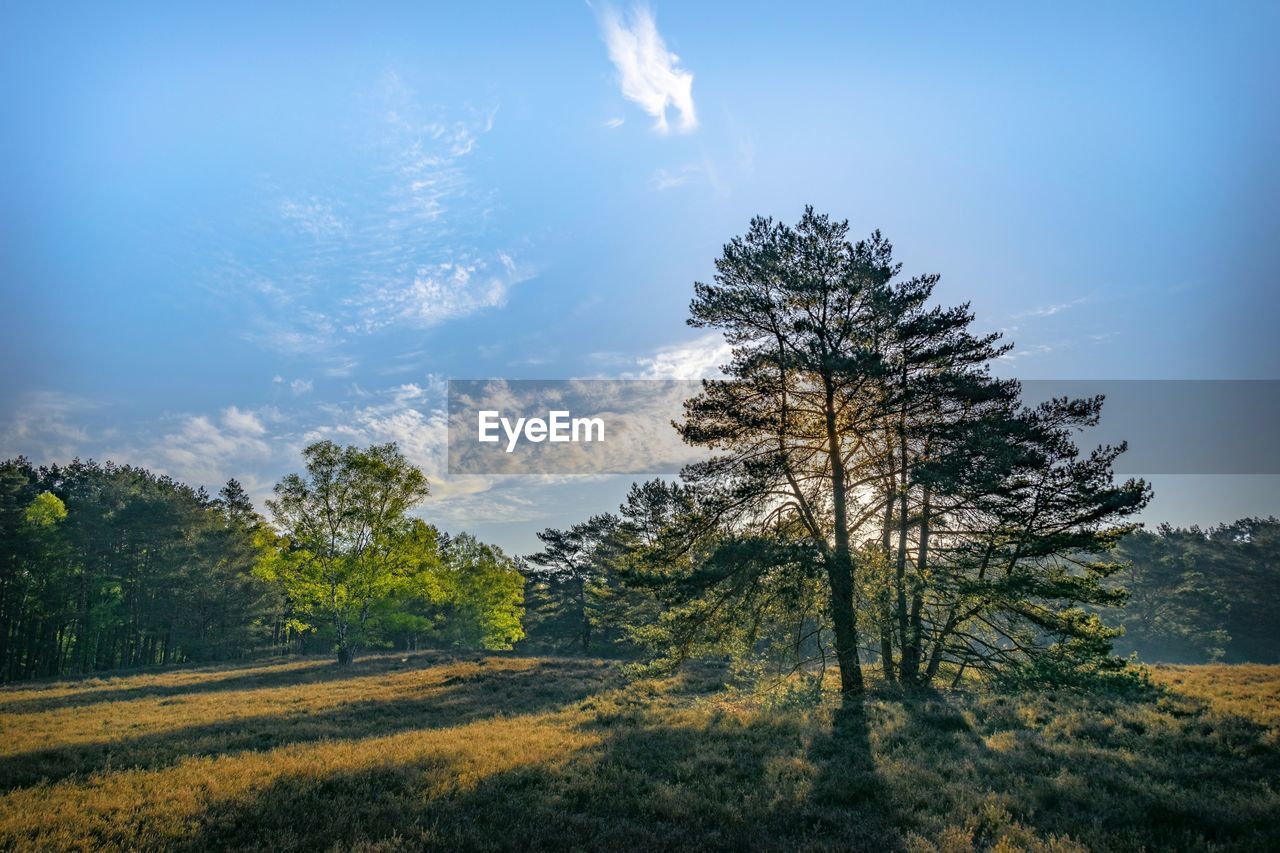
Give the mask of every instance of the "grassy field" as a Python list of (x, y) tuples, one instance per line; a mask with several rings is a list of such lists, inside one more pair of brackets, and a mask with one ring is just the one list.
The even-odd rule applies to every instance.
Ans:
[(1086, 698), (1063, 692), (1027, 694), (873, 692), (861, 708), (841, 709), (830, 702), (787, 706), (729, 689), (708, 669), (663, 682), (625, 683), (610, 663), (589, 660), (418, 654), (369, 658), (344, 671), (324, 659), (204, 668), (6, 688), (0, 691), (0, 847), (7, 849), (206, 848), (311, 849), (604, 849), (634, 853), (658, 849), (1048, 850), (1169, 848), (1280, 849), (1280, 667), (1178, 667), (1155, 670), (1164, 690), (1146, 699)]

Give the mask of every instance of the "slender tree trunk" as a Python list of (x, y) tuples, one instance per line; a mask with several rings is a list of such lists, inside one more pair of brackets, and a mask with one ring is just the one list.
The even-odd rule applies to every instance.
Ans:
[[(879, 635), (882, 675), (887, 683), (894, 683), (896, 679), (894, 670), (893, 651), (891, 632), (891, 628), (886, 618), (882, 618), (879, 628)], [(882, 606), (882, 617), (887, 617), (888, 609), (887, 599)]]
[(958, 605), (953, 604), (948, 613), (947, 619), (935, 636), (926, 669), (924, 680), (926, 684), (932, 682), (936, 677), (948, 639), (952, 634), (958, 624), (960, 617)]
[(858, 653), (858, 637), (856, 613), (853, 598), (853, 568), (847, 517), (845, 471), (837, 433), (833, 386), (829, 378), (824, 378), (826, 398), (825, 415), (829, 458), (833, 491), (835, 549), (828, 557), (827, 564), (831, 598), (832, 617), (837, 659), (840, 667), (841, 691), (845, 694), (857, 694), (863, 691), (864, 685)]
[(585, 586), (585, 578), (579, 576), (578, 581), (578, 601), (581, 617), (580, 639), (583, 655), (587, 654), (589, 650), (591, 638), (591, 626), (586, 603)]
[[(896, 679), (893, 654), (892, 619), (892, 607), (889, 588), (886, 584), (881, 593), (880, 608), (880, 623), (879, 628), (882, 672), (886, 683), (894, 683)], [(891, 534), (893, 526), (893, 498), (894, 494), (892, 478), (890, 477), (885, 487), (885, 509), (882, 527), (882, 551), (887, 565), (891, 552)]]
[(28, 619), (26, 637), (24, 642), (26, 659), (23, 665), (23, 678), (37, 677), (43, 674), (39, 669), (40, 662), (39, 646), (37, 640), (39, 630), (37, 621)]
[(10, 671), (10, 656), (11, 644), (10, 639), (11, 621), (9, 615), (8, 584), (0, 580), (0, 680), (6, 680)]
[(349, 633), (349, 627), (344, 619), (335, 613), (334, 621), (336, 645), (337, 663), (341, 666), (347, 666), (354, 663), (355, 651), (350, 642)]
[(903, 667), (903, 680), (912, 683), (919, 683), (922, 658), (922, 643), (923, 637), (922, 614), (923, 600), (922, 589), (928, 558), (929, 529), (931, 508), (929, 489), (923, 490), (916, 571), (912, 586), (912, 595), (909, 619), (909, 633), (904, 642)]
[(88, 615), (87, 568), (83, 563), (79, 570), (77, 597), (77, 613), (75, 629), (75, 661), (74, 668), (78, 674), (86, 671), (90, 663), (88, 656), (89, 647), (88, 636)]
[(909, 508), (909, 470), (906, 431), (905, 371), (904, 367), (902, 412), (897, 429), (900, 479), (898, 485), (897, 546), (895, 580), (897, 629), (903, 657), (901, 664), (903, 681), (909, 680), (906, 670), (909, 639), (909, 621), (906, 586), (907, 541), (909, 522), (908, 512)]

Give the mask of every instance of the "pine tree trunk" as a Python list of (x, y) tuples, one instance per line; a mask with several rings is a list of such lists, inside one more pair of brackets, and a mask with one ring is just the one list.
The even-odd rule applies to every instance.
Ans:
[(921, 682), (920, 673), (923, 652), (922, 645), (923, 636), (922, 615), (923, 600), (920, 579), (925, 577), (927, 565), (931, 507), (929, 490), (925, 488), (922, 499), (916, 571), (916, 578), (913, 583), (911, 607), (909, 616), (908, 635), (904, 640), (904, 646), (902, 666), (903, 670), (903, 680), (908, 683), (917, 684)]
[(581, 623), (580, 636), (583, 655), (588, 654), (591, 638), (591, 627), (585, 599), (585, 579), (580, 577), (578, 580), (578, 603), (581, 616)]
[[(880, 596), (880, 649), (882, 673), (886, 683), (892, 684), (897, 680), (894, 666), (892, 626), (892, 611), (891, 592), (886, 584)], [(881, 548), (887, 566), (891, 551), (891, 535), (893, 527), (893, 503), (894, 491), (892, 477), (889, 477), (885, 485)]]
[[(909, 663), (909, 621), (906, 586), (907, 545), (909, 522), (909, 467), (906, 432), (906, 403), (904, 395), (903, 408), (897, 429), (900, 479), (898, 484), (897, 541), (895, 584), (898, 638), (902, 651), (900, 666), (901, 681), (909, 682), (911, 677), (908, 671)], [(905, 396), (906, 378), (904, 366), (902, 381)]]
[(828, 572), (828, 576), (831, 589), (831, 606), (836, 655), (840, 670), (841, 692), (845, 694), (861, 693), (865, 689), (858, 654), (858, 639), (855, 613), (853, 607), (852, 574), (848, 548), (837, 548), (832, 557)]
[(844, 462), (837, 434), (834, 389), (828, 379), (825, 384), (826, 399), (825, 414), (828, 450), (833, 492), (835, 549), (827, 558), (828, 578), (830, 587), (832, 617), (837, 659), (840, 668), (841, 690), (845, 695), (862, 693), (864, 685), (858, 653), (858, 636), (853, 597), (853, 568), (849, 540)]

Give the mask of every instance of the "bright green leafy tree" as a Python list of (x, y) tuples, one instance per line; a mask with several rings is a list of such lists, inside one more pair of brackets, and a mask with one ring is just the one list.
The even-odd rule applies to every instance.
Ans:
[(524, 613), (524, 579), (515, 562), (495, 546), (483, 543), (468, 533), (444, 539), (441, 548), (442, 560), (435, 579), (439, 600), (444, 610), (442, 633), (456, 644), (490, 650), (509, 649), (524, 636), (521, 619)]
[(390, 599), (416, 595), (432, 599), (439, 598), (435, 573), (439, 555), (434, 529), (406, 514), (428, 496), (427, 477), (405, 459), (394, 443), (358, 448), (321, 440), (304, 449), (306, 475), (290, 474), (278, 483), (268, 505), (286, 541), (283, 551), (262, 566), (264, 575), (283, 584), (301, 617), (324, 619), (331, 625), (339, 664), (350, 664), (368, 635), (381, 604)]

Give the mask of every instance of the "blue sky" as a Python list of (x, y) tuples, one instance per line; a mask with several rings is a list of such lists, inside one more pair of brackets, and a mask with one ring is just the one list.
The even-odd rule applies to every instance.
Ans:
[[(1018, 345), (1000, 372), (1030, 378), (1277, 378), (1280, 151), (1280, 8), (1273, 4), (978, 5), (594, 4), (299, 6), (7, 8), (0, 26), (0, 270), (1, 280), (0, 453), (63, 462), (75, 454), (137, 462), (210, 487), (236, 475), (261, 499), (310, 439), (397, 440), (436, 484), (423, 515), (451, 530), (470, 529), (520, 553), (532, 548), (532, 531), (615, 506), (626, 480), (542, 482), (449, 478), (444, 471), (443, 381), (452, 377), (702, 376), (717, 363), (720, 345), (683, 325), (693, 280), (709, 278), (719, 247), (758, 213), (795, 221), (806, 202), (850, 221), (855, 234), (882, 228), (911, 272), (941, 271), (940, 299), (971, 302), (984, 328), (1003, 329)], [(1160, 477), (1148, 519), (1207, 523), (1280, 511), (1277, 478)]]

